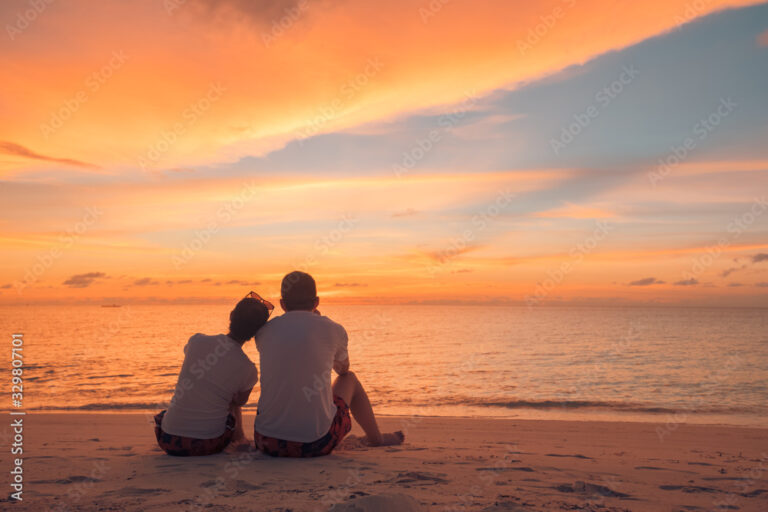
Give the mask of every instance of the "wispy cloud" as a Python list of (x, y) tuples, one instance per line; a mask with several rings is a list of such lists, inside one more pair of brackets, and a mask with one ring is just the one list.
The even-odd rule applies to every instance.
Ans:
[(133, 284), (135, 286), (147, 286), (160, 285), (159, 281), (153, 279), (148, 277), (144, 277), (146, 278), (141, 278), (134, 281)]
[(65, 165), (85, 168), (100, 169), (97, 165), (69, 158), (54, 157), (40, 154), (25, 147), (18, 144), (6, 141), (0, 141), (0, 152), (10, 155), (30, 159), (58, 163)]
[(694, 278), (690, 278), (690, 279), (678, 281), (674, 283), (673, 284), (677, 286), (689, 286), (696, 285), (700, 284), (698, 280)]
[(343, 283), (345, 282), (339, 282), (341, 283), (336, 283), (335, 282), (334, 287), (346, 288), (363, 287), (367, 287), (368, 285), (363, 283), (353, 282)]
[(731, 267), (721, 272), (721, 277), (727, 277), (731, 274), (746, 267), (746, 265), (743, 265), (739, 267)]
[(662, 284), (666, 283), (654, 277), (649, 277), (633, 281), (627, 284), (630, 286), (647, 286), (657, 284)]
[(449, 248), (433, 251), (427, 251), (423, 253), (431, 260), (437, 263), (444, 263), (449, 260), (457, 257), (480, 249), (480, 245), (468, 245), (463, 247), (447, 247)]
[(262, 284), (258, 281), (249, 281), (233, 279), (222, 283), (228, 285), (250, 286), (256, 286)]
[(166, 284), (169, 285), (186, 284), (190, 284), (194, 282), (193, 280), (189, 279), (184, 279), (182, 280), (166, 280)]
[[(764, 262), (768, 261), (768, 253), (758, 253), (749, 257), (749, 262), (744, 264), (740, 266), (731, 267), (721, 272), (721, 277), (727, 277), (733, 273), (747, 268), (750, 264), (754, 265), (755, 264)], [(735, 258), (734, 261), (738, 262), (740, 258)]]
[(63, 285), (73, 288), (84, 288), (89, 286), (95, 282), (96, 280), (105, 278), (108, 276), (104, 273), (100, 272), (88, 272), (90, 273), (78, 274), (74, 275), (69, 278), (63, 282)]

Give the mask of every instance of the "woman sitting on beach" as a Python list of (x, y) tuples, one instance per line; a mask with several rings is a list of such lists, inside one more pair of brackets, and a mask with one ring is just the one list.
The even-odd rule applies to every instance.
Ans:
[(247, 403), (252, 389), (258, 380), (258, 373), (255, 365), (242, 350), (242, 345), (253, 337), (266, 322), (274, 306), (253, 292), (239, 302), (230, 314), (229, 334), (208, 335), (196, 334), (190, 338), (184, 349), (185, 357), (176, 386), (174, 395), (168, 408), (155, 416), (155, 432), (158, 444), (167, 454), (179, 456), (206, 455), (221, 452), (231, 443), (245, 440), (243, 429), (241, 407)]

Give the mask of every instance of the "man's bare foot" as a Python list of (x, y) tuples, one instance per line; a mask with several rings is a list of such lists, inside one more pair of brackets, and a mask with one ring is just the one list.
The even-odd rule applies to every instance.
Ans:
[(362, 438), (364, 443), (369, 446), (388, 446), (399, 445), (403, 443), (405, 437), (402, 431), (397, 431), (390, 433), (385, 433), (381, 434), (381, 440), (377, 443), (370, 440), (366, 437)]

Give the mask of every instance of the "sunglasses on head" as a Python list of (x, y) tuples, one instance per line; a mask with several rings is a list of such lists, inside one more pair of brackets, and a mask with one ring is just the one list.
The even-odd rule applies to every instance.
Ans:
[(256, 300), (262, 304), (267, 308), (269, 317), (274, 309), (274, 305), (256, 293), (252, 291), (245, 296), (245, 298), (251, 298)]

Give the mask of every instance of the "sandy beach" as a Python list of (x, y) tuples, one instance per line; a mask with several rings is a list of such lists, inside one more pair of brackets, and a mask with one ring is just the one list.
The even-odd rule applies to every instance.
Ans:
[[(768, 430), (720, 426), (670, 425), (643, 423), (399, 417), (382, 417), (383, 428), (405, 430), (408, 442), (400, 447), (371, 449), (361, 446), (354, 436), (361, 434), (357, 426), (339, 450), (329, 457), (302, 460), (272, 459), (256, 452), (235, 452), (200, 458), (173, 458), (162, 453), (155, 445), (147, 414), (41, 414), (25, 417), (23, 503), (3, 501), (2, 510), (132, 511), (137, 510), (284, 511), (445, 511), (588, 510), (593, 511), (768, 510)], [(12, 460), (7, 452), (2, 455), (3, 472), (11, 470)], [(253, 416), (245, 416), (246, 425), (252, 424)], [(658, 428), (665, 430), (661, 441)]]

